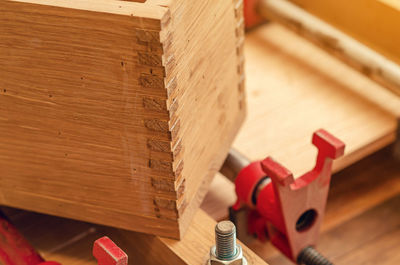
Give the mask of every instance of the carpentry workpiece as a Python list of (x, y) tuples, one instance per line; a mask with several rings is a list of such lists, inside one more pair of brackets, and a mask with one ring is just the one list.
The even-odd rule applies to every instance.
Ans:
[[(260, 159), (270, 155), (298, 176), (314, 167), (316, 151), (309, 143), (310, 135), (318, 128), (325, 128), (346, 143), (346, 152), (342, 158), (334, 161), (333, 168), (335, 172), (395, 141), (399, 113), (398, 102), (387, 90), (382, 90), (376, 84), (279, 25), (269, 24), (254, 30), (247, 36), (245, 49), (248, 92), (249, 114), (233, 146), (253, 160)], [(214, 230), (216, 222), (203, 211), (197, 212), (182, 241), (150, 235), (23, 211), (16, 211), (12, 219), (20, 230), (42, 254), (44, 258), (58, 261), (64, 264), (82, 265), (97, 264), (90, 252), (93, 242), (101, 236), (108, 235), (138, 264), (204, 265), (209, 257), (210, 247), (214, 245)], [(369, 160), (356, 170), (351, 169), (337, 182), (332, 204), (326, 215), (323, 231), (331, 230), (331, 236), (325, 236), (323, 253), (328, 252), (328, 257), (351, 258), (352, 250), (360, 246), (352, 239), (360, 235), (374, 239), (383, 231), (390, 232), (389, 228), (377, 225), (378, 221), (374, 222), (370, 233), (365, 233), (371, 227), (369, 223), (361, 227), (356, 224), (348, 229), (349, 235), (340, 232), (341, 226), (359, 214), (396, 196), (400, 188), (397, 167), (388, 155), (377, 162)], [(216, 189), (213, 185), (207, 200), (201, 208), (221, 220), (221, 211), (226, 216), (227, 208), (235, 202), (234, 188), (224, 183)], [(268, 244), (258, 245), (252, 244), (253, 248), (264, 258), (282, 260), (281, 255)], [(266, 264), (243, 244), (243, 251), (250, 264)], [(338, 233), (348, 241), (343, 249), (339, 239), (332, 237)], [(385, 210), (384, 218), (391, 219), (391, 230), (397, 220), (387, 217), (391, 215)], [(231, 196), (230, 190), (233, 194), (233, 201), (221, 201), (225, 196)], [(384, 180), (375, 183), (376, 175)], [(388, 170), (393, 173), (390, 177), (386, 174)], [(393, 212), (399, 208), (394, 203)], [(347, 203), (343, 204), (343, 193)], [(213, 195), (211, 204), (208, 199)], [(279, 262), (270, 264), (287, 264)]]
[(243, 42), (243, 20), (240, 1), (222, 0), (217, 3), (207, 1), (149, 0), (145, 1), (75, 0), (20, 0), (0, 2), (0, 204), (60, 216), (168, 237), (181, 238), (208, 189), (210, 181), (220, 167), (244, 118), (245, 108), (242, 46)]

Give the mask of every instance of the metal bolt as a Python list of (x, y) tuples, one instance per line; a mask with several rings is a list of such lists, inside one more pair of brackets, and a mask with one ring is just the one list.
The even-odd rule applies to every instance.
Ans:
[(297, 261), (298, 264), (305, 265), (333, 265), (333, 263), (331, 262), (323, 256), (316, 250), (312, 247), (311, 246), (304, 248), (298, 256)]
[(216, 245), (211, 248), (210, 253), (210, 258), (207, 264), (210, 265), (246, 265), (248, 264), (246, 259), (243, 255), (242, 249), (240, 245), (236, 244), (236, 228), (234, 224), (230, 221), (221, 221), (216, 225), (215, 230), (215, 237)]
[(236, 242), (236, 228), (234, 224), (230, 221), (221, 221), (216, 225), (215, 229), (216, 251), (217, 258), (223, 260), (229, 260), (233, 258), (236, 254), (237, 253)]

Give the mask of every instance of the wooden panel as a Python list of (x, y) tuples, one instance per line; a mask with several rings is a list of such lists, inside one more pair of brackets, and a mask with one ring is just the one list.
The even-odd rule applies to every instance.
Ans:
[[(334, 162), (334, 171), (336, 172), (391, 143), (396, 139), (397, 117), (400, 117), (400, 99), (360, 74), (280, 25), (274, 24), (266, 24), (248, 33), (245, 45), (247, 82), (248, 116), (233, 146), (252, 160), (260, 159), (271, 156), (291, 170), (296, 178), (314, 167), (316, 156), (316, 149), (311, 143), (312, 132), (320, 128), (324, 128), (333, 133), (347, 144), (344, 157)], [(217, 176), (210, 188), (217, 191), (224, 189), (224, 193), (219, 192), (209, 193), (202, 206), (212, 211), (206, 211), (218, 220), (227, 216), (227, 208), (235, 202), (234, 186), (225, 179)], [(390, 187), (389, 183), (382, 191)]]
[[(312, 133), (320, 128), (326, 129), (346, 143), (346, 151), (344, 157), (334, 162), (334, 170), (336, 171), (349, 165), (394, 141), (396, 136), (397, 119), (400, 109), (400, 99), (391, 95), (388, 91), (382, 91), (378, 85), (306, 41), (278, 25), (270, 23), (248, 33), (245, 47), (247, 80), (248, 116), (233, 146), (252, 159), (261, 159), (269, 155), (279, 161), (298, 176), (315, 166), (316, 149), (310, 144)], [(369, 91), (366, 96), (363, 91)]]
[(399, 96), (400, 96), (400, 67), (391, 59), (386, 57), (336, 28), (292, 3), (286, 0), (261, 0), (259, 12), (265, 17), (271, 20), (281, 23), (325, 50), (343, 62), (351, 66), (358, 71)]
[(235, 11), (236, 5), (230, 0), (220, 1), (217, 5), (202, 1), (180, 1), (164, 3), (142, 3), (104, 0), (48, 1), (2, 1), (0, 11), (0, 139), (0, 172), (0, 204), (61, 216), (171, 237), (178, 238), (189, 224), (209, 183), (221, 164), (244, 117), (242, 75), (238, 69), (241, 53), (237, 51), (239, 36), (237, 21), (241, 13)]

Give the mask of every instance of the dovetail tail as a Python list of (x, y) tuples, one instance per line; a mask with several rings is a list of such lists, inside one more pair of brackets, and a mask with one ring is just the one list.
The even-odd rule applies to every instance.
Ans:
[(163, 208), (161, 209), (173, 210), (177, 210), (176, 200), (172, 200), (161, 198), (156, 197), (153, 201), (154, 205), (159, 209)]
[(166, 99), (158, 98), (143, 97), (143, 106), (145, 109), (159, 111), (167, 111), (167, 106)]
[(164, 54), (169, 55), (167, 54), (171, 54), (170, 50), (172, 46), (173, 40), (172, 42), (173, 38), (172, 32), (169, 32), (165, 39), (164, 41), (163, 39), (163, 50)]
[(175, 66), (175, 57), (173, 54), (169, 56), (168, 57), (164, 63), (163, 63), (165, 70), (165, 76), (169, 76), (170, 74), (173, 70)]
[(239, 60), (238, 64), (237, 69), (238, 74), (242, 75), (244, 72), (244, 58), (240, 57), (239, 56)]
[(170, 200), (162, 198), (155, 197), (153, 200), (154, 207), (155, 213), (158, 218), (175, 220), (178, 216), (178, 213), (177, 204), (175, 200)]
[(168, 97), (172, 95), (170, 94), (173, 94), (177, 87), (176, 77), (173, 77), (167, 84), (166, 86), (167, 92)]
[(147, 43), (156, 42), (160, 42), (160, 36), (158, 31), (144, 30), (137, 29), (136, 32), (136, 37), (138, 42), (141, 43)]
[(180, 121), (181, 120), (177, 119), (174, 124), (171, 128), (171, 137), (174, 144), (173, 143), (173, 147), (179, 139), (178, 140), (178, 136), (180, 128)]
[(234, 0), (235, 8), (235, 10), (241, 9), (243, 8), (244, 0)]
[(182, 196), (181, 202), (178, 206), (178, 215), (181, 216), (182, 216), (188, 205), (188, 203), (185, 196)]
[(238, 57), (243, 55), (244, 48), (244, 44), (243, 46), (244, 43), (239, 43), (236, 48), (236, 53)]
[(237, 37), (241, 37), (244, 36), (244, 32), (245, 26), (244, 20), (243, 18), (241, 19), (237, 22), (236, 30), (235, 28), (235, 33)]
[(240, 93), (244, 93), (245, 87), (245, 77), (243, 73), (240, 77), (238, 88)]
[(169, 107), (169, 113), (171, 120), (175, 115), (175, 114), (179, 107), (179, 104), (177, 98), (175, 98), (172, 103)]
[(186, 183), (186, 179), (183, 178), (182, 182), (178, 185), (177, 190), (177, 198), (178, 200), (184, 195), (186, 186), (185, 187)]
[(177, 159), (180, 155), (184, 153), (183, 148), (182, 139), (179, 139), (176, 143), (172, 150), (173, 154), (173, 155), (174, 160), (178, 160)]
[(180, 176), (183, 170), (184, 166), (184, 161), (182, 160), (180, 161), (179, 161), (177, 166), (175, 170), (175, 176)]
[(156, 75), (141, 73), (139, 79), (139, 85), (146, 88), (156, 88), (163, 89), (164, 87), (164, 78), (161, 78)]
[(171, 145), (169, 141), (165, 141), (150, 139), (148, 139), (147, 142), (147, 146), (150, 150), (160, 152), (170, 152), (171, 150)]
[(173, 171), (173, 167), (172, 162), (167, 161), (157, 160), (150, 159), (149, 162), (149, 168), (153, 169), (154, 170), (165, 172), (171, 172)]
[(157, 191), (166, 192), (175, 192), (175, 186), (172, 180), (163, 179), (157, 178), (153, 178), (152, 176), (151, 180), (151, 184), (153, 188)]
[(240, 110), (244, 109), (245, 103), (243, 99), (240, 99), (239, 102), (239, 108)]
[(163, 28), (167, 27), (171, 20), (171, 13), (169, 9), (164, 15), (161, 20), (161, 27)]
[(162, 60), (160, 55), (151, 53), (143, 52), (138, 52), (138, 60), (140, 65), (155, 66), (162, 66)]
[(239, 46), (243, 47), (244, 46), (245, 38), (244, 36), (240, 36), (242, 37), (238, 38), (237, 43), (236, 42), (237, 48)]
[(163, 132), (169, 132), (169, 130), (168, 121), (155, 119), (146, 119), (148, 120), (144, 120), (145, 127), (150, 130), (154, 131)]

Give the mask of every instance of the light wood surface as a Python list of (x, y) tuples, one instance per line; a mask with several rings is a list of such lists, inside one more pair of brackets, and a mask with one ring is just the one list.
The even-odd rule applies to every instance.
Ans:
[[(336, 172), (396, 140), (397, 117), (400, 117), (400, 99), (370, 80), (285, 28), (272, 22), (247, 33), (245, 49), (246, 61), (248, 112), (246, 120), (234, 143), (235, 148), (252, 160), (262, 159), (271, 156), (291, 171), (295, 178), (312, 169), (315, 163), (317, 150), (311, 143), (312, 132), (320, 128), (325, 128), (346, 143), (345, 156), (334, 162), (333, 170)], [(211, 184), (211, 190), (224, 190), (224, 192), (211, 192), (207, 194), (202, 207), (217, 220), (227, 217), (227, 208), (235, 203), (234, 186), (229, 180), (218, 174)]]
[[(293, 30), (298, 34), (312, 42), (363, 74), (394, 93), (400, 97), (400, 66), (394, 60), (383, 55), (376, 51), (349, 35), (331, 25), (287, 0), (261, 0), (259, 5), (258, 12), (264, 17), (275, 22), (278, 22)], [(370, 19), (375, 21), (375, 18)]]
[(184, 233), (207, 190), (208, 185), (222, 163), (241, 124), (245, 112), (242, 58), (243, 31), (241, 5), (231, 0), (220, 1), (216, 4), (205, 1), (137, 1), (81, 0), (71, 1), (27, 0), (23, 1), (1, 1), (0, 16), (0, 169), (0, 204), (86, 221), (176, 238)]
[[(276, 24), (268, 24), (247, 33), (245, 47), (247, 83), (248, 115), (243, 126), (236, 139), (233, 146), (252, 160), (260, 159), (271, 156), (293, 172), (295, 177), (305, 173), (315, 165), (316, 149), (311, 144), (312, 133), (322, 127), (346, 143), (345, 156), (333, 162), (335, 172), (393, 142), (396, 136), (397, 118), (400, 113), (400, 99), (385, 91), (373, 82), (295, 34)], [(363, 90), (369, 92), (363, 95)]]

